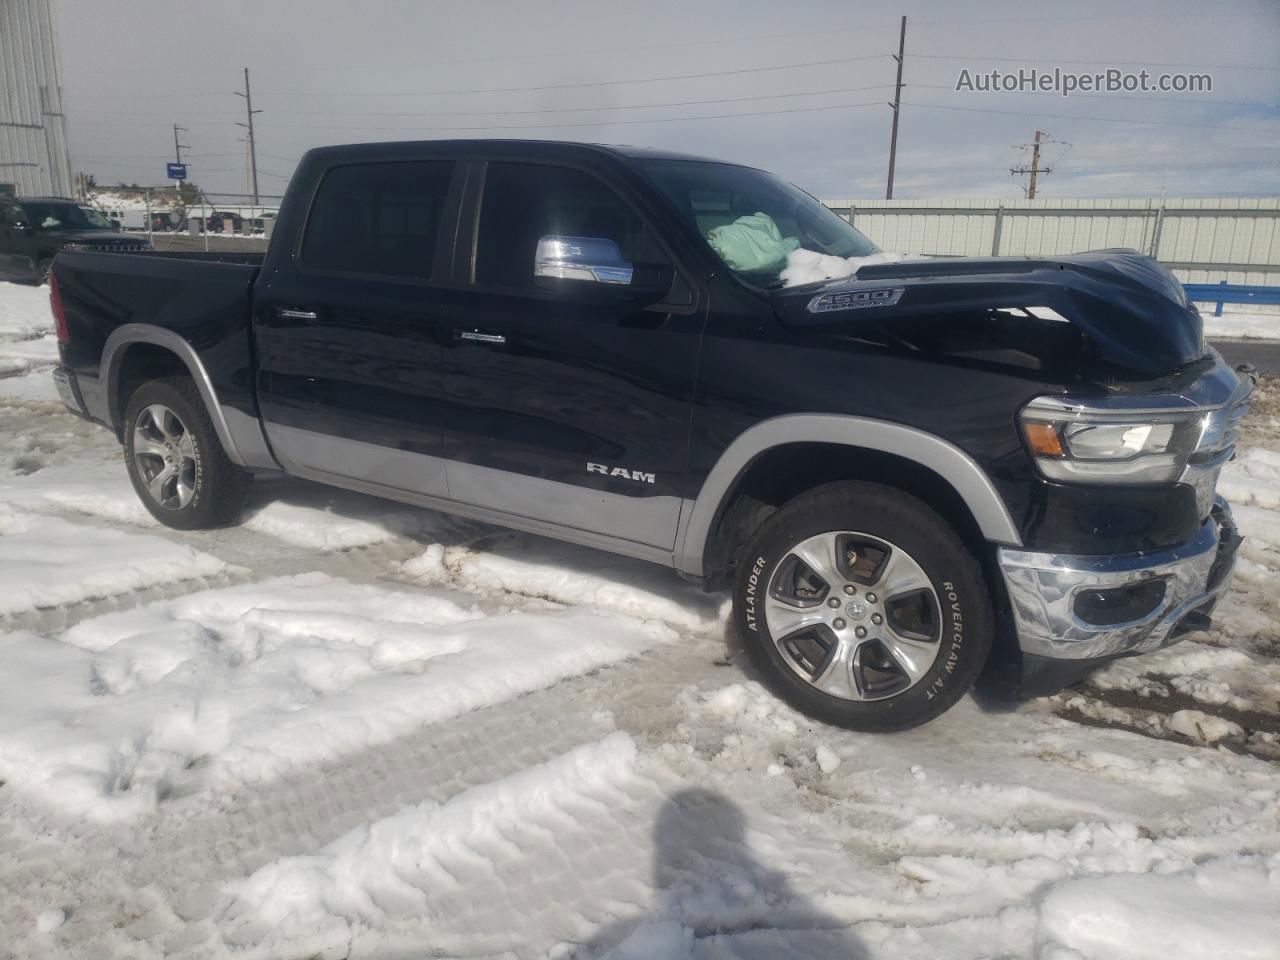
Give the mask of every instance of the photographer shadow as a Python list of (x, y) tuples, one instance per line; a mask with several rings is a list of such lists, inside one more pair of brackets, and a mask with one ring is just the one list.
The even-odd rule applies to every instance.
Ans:
[(746, 821), (740, 808), (723, 794), (703, 789), (687, 789), (668, 798), (657, 816), (654, 831), (653, 885), (657, 893), (654, 913), (610, 925), (572, 955), (580, 960), (779, 960), (810, 958), (826, 960), (863, 960), (870, 955), (861, 941), (836, 919), (817, 909), (793, 889), (785, 874), (766, 867), (756, 859), (746, 841)]

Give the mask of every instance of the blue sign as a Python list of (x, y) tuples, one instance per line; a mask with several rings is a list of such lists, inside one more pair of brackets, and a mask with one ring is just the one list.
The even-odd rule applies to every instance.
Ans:
[(172, 163), (166, 163), (167, 177), (171, 179), (184, 180), (187, 178), (187, 168), (186, 164)]

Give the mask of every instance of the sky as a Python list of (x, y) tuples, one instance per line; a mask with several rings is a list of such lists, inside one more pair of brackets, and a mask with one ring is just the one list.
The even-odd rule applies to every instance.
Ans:
[[(1031, 160), (1024, 143), (1043, 130), (1041, 197), (1273, 196), (1280, 193), (1280, 0), (1149, 0), (1057, 2), (982, 0), (909, 4), (815, 0), (647, 0), (643, 3), (470, 0), (466, 3), (200, 0), (54, 0), (74, 170), (93, 173), (100, 183), (164, 184), (164, 163), (173, 159), (173, 122), (183, 126), (191, 179), (208, 192), (247, 190), (244, 132), (243, 68), (251, 72), (261, 194), (281, 194), (298, 157), (309, 147), (332, 143), (463, 137), (563, 139), (669, 148), (769, 169), (826, 200), (884, 197), (900, 17), (908, 16), (895, 198), (1021, 198), (1027, 177), (1009, 172)], [(1212, 93), (990, 93), (955, 90), (961, 73), (1055, 69), (1085, 73), (1107, 70), (1209, 73)]]

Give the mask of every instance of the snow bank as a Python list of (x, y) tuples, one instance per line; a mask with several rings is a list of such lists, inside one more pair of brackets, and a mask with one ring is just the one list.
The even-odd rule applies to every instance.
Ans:
[(728, 614), (722, 599), (710, 596), (697, 587), (682, 582), (670, 571), (646, 563), (608, 555), (542, 539), (511, 537), (487, 542), (483, 549), (434, 545), (418, 557), (404, 563), (402, 573), (422, 583), (447, 583), (465, 590), (483, 593), (499, 591), (601, 610), (643, 620), (657, 620), (679, 629), (706, 631), (719, 626)]
[(1233, 461), (1224, 466), (1218, 485), (1218, 493), (1227, 498), (1233, 507), (1245, 505), (1263, 507), (1273, 510), (1280, 510), (1280, 453), (1256, 447), (1241, 450)]
[(1212, 862), (1186, 872), (1171, 874), (1127, 874), (1071, 880), (1052, 888), (1039, 909), (1040, 934), (1046, 953), (1058, 946), (1075, 952), (1065, 955), (1082, 960), (1203, 960), (1228, 957), (1232, 960), (1273, 960), (1280, 955), (1280, 858), (1273, 856), (1267, 859), (1245, 857)]
[(1243, 551), (1247, 555), (1257, 552), (1260, 548), (1270, 551), (1280, 551), (1280, 511), (1245, 505), (1239, 506), (1233, 505), (1232, 512), (1240, 531), (1246, 538)]
[(789, 254), (786, 268), (779, 275), (785, 287), (853, 276), (863, 265), (924, 259), (921, 255), (891, 252), (884, 252), (864, 257), (841, 258), (801, 249)]
[(5, 282), (0, 282), (0, 340), (27, 340), (53, 333), (54, 324), (50, 306), (48, 288)]
[(61, 644), (21, 634), (0, 636), (0, 778), (68, 813), (107, 820), (151, 810), (164, 797), (202, 787), (274, 780), (290, 770), (394, 739), (418, 727), (503, 701), (637, 654), (672, 637), (665, 628), (574, 611), (485, 616), (432, 593), (396, 591), (308, 574), (195, 594), (81, 622), (63, 635)]
[(0, 502), (0, 581), (5, 587), (0, 593), (0, 616), (123, 593), (147, 587), (220, 574), (231, 569), (225, 562), (184, 545), (151, 536), (79, 525), (59, 518), (39, 516)]
[(1199, 303), (1199, 308), (1203, 319), (1205, 336), (1213, 338), (1280, 339), (1280, 314), (1270, 313), (1232, 312), (1229, 307), (1224, 311), (1224, 315), (1220, 317), (1212, 315), (1216, 304)]
[(385, 501), (339, 493), (316, 485), (290, 488), (287, 500), (273, 500), (244, 518), (242, 527), (296, 546), (327, 552), (365, 547), (384, 542), (403, 536), (428, 532), (448, 521), (439, 515), (423, 510), (405, 509)]
[(42, 512), (66, 510), (134, 526), (160, 528), (159, 524), (144, 507), (130, 483), (123, 462), (110, 463), (110, 470), (96, 470), (86, 478), (86, 470), (80, 466), (58, 466), (41, 470), (38, 476), (18, 481), (0, 488), (0, 496), (10, 503), (25, 509)]
[(0, 376), (0, 400), (19, 405), (30, 405), (43, 404), (54, 405), (61, 410), (62, 405), (49, 371), (40, 371), (23, 375)]
[(310, 856), (288, 857), (263, 867), (234, 889), (236, 899), (222, 920), (227, 940), (286, 945), (291, 956), (348, 943), (358, 926), (389, 926), (399, 919), (420, 920), (437, 914), (440, 898), (457, 892), (460, 885), (503, 875), (505, 863), (525, 859), (527, 852), (547, 850), (586, 811), (629, 804), (628, 793), (643, 785), (636, 771), (636, 746), (629, 734), (616, 733), (537, 766), (465, 791), (442, 805), (429, 801), (353, 830)]
[[(330, 552), (371, 546), (405, 536), (421, 535), (451, 528), (455, 521), (430, 511), (399, 507), (386, 501), (338, 491), (315, 484), (267, 482), (253, 495), (267, 501), (246, 513), (237, 526), (303, 549)], [(113, 463), (110, 471), (86, 481), (83, 469), (42, 470), (37, 481), (20, 482), (0, 491), (9, 500), (34, 510), (71, 510), (112, 521), (150, 527), (159, 526), (139, 500), (122, 465)]]
[(58, 362), (57, 340), (50, 335), (31, 339), (15, 340), (0, 339), (0, 375), (9, 376), (38, 368), (53, 366)]

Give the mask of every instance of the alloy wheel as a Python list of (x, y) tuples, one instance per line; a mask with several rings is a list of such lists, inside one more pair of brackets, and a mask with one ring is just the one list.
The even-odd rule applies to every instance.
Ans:
[(162, 508), (176, 510), (187, 506), (194, 495), (197, 467), (194, 443), (190, 432), (178, 416), (166, 405), (155, 403), (144, 408), (135, 421), (133, 433), (133, 456), (135, 467), (150, 497)]
[(863, 533), (834, 531), (811, 536), (789, 549), (771, 575), (764, 603), (765, 620), (771, 636), (784, 661), (802, 679), (831, 696), (854, 701), (880, 700), (895, 696), (917, 685), (935, 664), (941, 648), (942, 614), (938, 594), (919, 563), (902, 549), (882, 539)]

